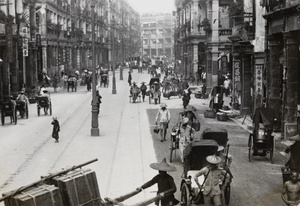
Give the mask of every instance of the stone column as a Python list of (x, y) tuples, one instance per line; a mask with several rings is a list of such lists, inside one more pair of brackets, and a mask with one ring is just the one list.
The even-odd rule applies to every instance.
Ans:
[[(282, 54), (282, 39), (276, 38), (271, 36), (270, 38), (269, 36), (269, 57), (266, 70), (265, 78), (266, 86), (265, 84), (266, 89), (265, 93), (266, 93), (267, 102), (266, 102), (268, 107), (276, 109), (275, 110), (275, 117), (280, 120), (282, 111), (281, 104), (282, 106), (282, 101), (281, 97), (283, 93), (282, 92), (282, 75), (283, 67), (279, 60)], [(283, 124), (281, 127), (283, 133)]]
[[(297, 37), (287, 34), (286, 36), (285, 34), (286, 42), (285, 48), (286, 50), (287, 72), (286, 73), (286, 97), (285, 118), (285, 122), (288, 123), (297, 123), (297, 107), (299, 91), (299, 45), (297, 41)], [(295, 134), (290, 134), (293, 135), (297, 134), (297, 126), (293, 129), (296, 129)]]

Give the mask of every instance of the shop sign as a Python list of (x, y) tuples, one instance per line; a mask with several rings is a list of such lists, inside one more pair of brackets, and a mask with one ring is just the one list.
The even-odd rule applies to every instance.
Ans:
[(262, 78), (263, 67), (265, 66), (261, 65), (255, 65), (255, 93), (258, 95), (262, 95), (263, 91), (262, 93), (263, 83), (262, 79), (263, 77)]

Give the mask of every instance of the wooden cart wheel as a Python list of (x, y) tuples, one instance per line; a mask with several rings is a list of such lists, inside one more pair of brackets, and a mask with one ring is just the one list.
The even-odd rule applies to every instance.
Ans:
[(1, 116), (1, 120), (3, 126), (5, 122), (5, 115), (3, 111), (2, 111)]
[(15, 125), (17, 124), (17, 110), (14, 110), (13, 113), (13, 117)]
[(49, 104), (50, 112), (51, 117), (52, 115), (52, 107), (51, 100)]
[(230, 185), (227, 185), (224, 191), (225, 204), (228, 205), (230, 201), (230, 194), (231, 192)]
[(248, 157), (250, 163), (252, 159), (253, 142), (253, 137), (252, 139), (253, 135), (251, 133), (249, 136), (249, 143), (248, 148), (249, 152), (248, 150)]
[(186, 183), (183, 183), (182, 187), (181, 188), (181, 205), (184, 206), (189, 206), (191, 205), (190, 196), (190, 192), (188, 187)]
[(40, 115), (40, 108), (41, 107), (37, 106), (37, 111), (39, 117)]
[(70, 87), (68, 82), (67, 91), (68, 93), (69, 91), (69, 87)]
[(170, 152), (170, 162), (172, 162), (173, 149), (174, 150), (175, 149), (173, 139), (172, 141), (172, 137), (171, 135), (171, 139), (170, 143), (171, 141)]
[(29, 115), (28, 110), (28, 106), (27, 103), (25, 108), (26, 110), (25, 115), (26, 113), (26, 119), (28, 119)]
[(149, 104), (151, 104), (151, 94), (149, 94)]
[(75, 92), (77, 92), (77, 85), (75, 85)]

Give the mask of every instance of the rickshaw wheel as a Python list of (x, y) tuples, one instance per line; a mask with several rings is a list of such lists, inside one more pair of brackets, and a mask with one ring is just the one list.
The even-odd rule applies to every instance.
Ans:
[(171, 141), (170, 154), (170, 162), (172, 162), (173, 149), (174, 150), (175, 149), (173, 144), (174, 144), (172, 140), (172, 135), (171, 137)]
[(5, 122), (5, 116), (3, 110), (1, 114), (1, 120), (3, 126)]
[(26, 113), (26, 118), (27, 120), (29, 116), (28, 109), (28, 105), (26, 105), (26, 110), (25, 115)]
[(50, 115), (52, 115), (52, 105), (50, 101), (49, 105), (50, 111)]
[(38, 105), (37, 110), (38, 116), (40, 116), (40, 109)]
[(77, 92), (77, 86), (75, 86), (75, 92)]
[(69, 92), (69, 86), (70, 88), (69, 83), (67, 87), (67, 92)]
[(272, 165), (273, 163), (273, 147), (270, 151), (270, 159)]
[(17, 110), (13, 111), (13, 117), (15, 125), (17, 124)]
[(161, 103), (161, 99), (159, 95), (158, 100), (159, 105)]
[(227, 185), (224, 191), (224, 194), (225, 204), (228, 205), (230, 201), (230, 191), (231, 193), (230, 185)]
[(250, 134), (249, 139), (248, 151), (249, 149), (248, 153), (248, 157), (250, 163), (252, 159), (252, 154), (251, 154), (253, 149), (253, 145), (252, 134)]
[(187, 183), (183, 183), (182, 187), (181, 188), (181, 205), (184, 206), (190, 206), (191, 204), (190, 197), (189, 199), (190, 195), (190, 192), (187, 185), (185, 184)]
[(151, 104), (151, 93), (149, 96), (149, 104)]

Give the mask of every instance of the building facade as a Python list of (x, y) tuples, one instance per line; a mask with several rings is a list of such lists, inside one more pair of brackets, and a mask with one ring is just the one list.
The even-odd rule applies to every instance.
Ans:
[(276, 109), (275, 110), (279, 121), (280, 121), (281, 131), (285, 137), (292, 136), (299, 133), (300, 129), (299, 121), (300, 99), (300, 86), (299, 82), (300, 78), (300, 25), (299, 17), (300, 11), (300, 0), (288, 0), (286, 1), (270, 1), (262, 2), (262, 6), (266, 9), (266, 13), (264, 17), (266, 20), (267, 46), (266, 57), (265, 83), (266, 91), (265, 96), (268, 106)]
[(152, 58), (155, 56), (162, 56), (164, 55), (169, 57), (170, 59), (173, 58), (174, 53), (173, 49), (174, 43), (174, 18), (172, 14), (164, 13), (146, 13), (141, 15), (141, 31), (142, 35), (141, 39), (142, 43), (142, 49), (141, 56), (146, 57)]
[[(93, 1), (85, 0), (6, 0), (0, 8), (0, 59), (0, 79), (0, 102), (6, 99), (11, 95), (16, 96), (21, 89), (25, 89), (29, 97), (34, 97), (39, 87), (43, 82), (46, 75), (52, 79), (54, 77), (60, 79), (63, 73), (67, 75), (72, 75), (77, 69), (81, 72), (87, 69), (92, 69), (92, 6), (94, 6), (95, 20), (94, 24), (95, 32), (95, 57), (96, 65), (106, 65), (111, 64), (111, 56), (115, 55), (114, 61), (122, 61), (129, 58), (130, 54), (138, 52), (141, 44), (140, 37), (140, 30), (139, 15), (130, 6), (126, 0), (97, 0)], [(113, 38), (115, 43), (113, 50), (112, 43)]]

